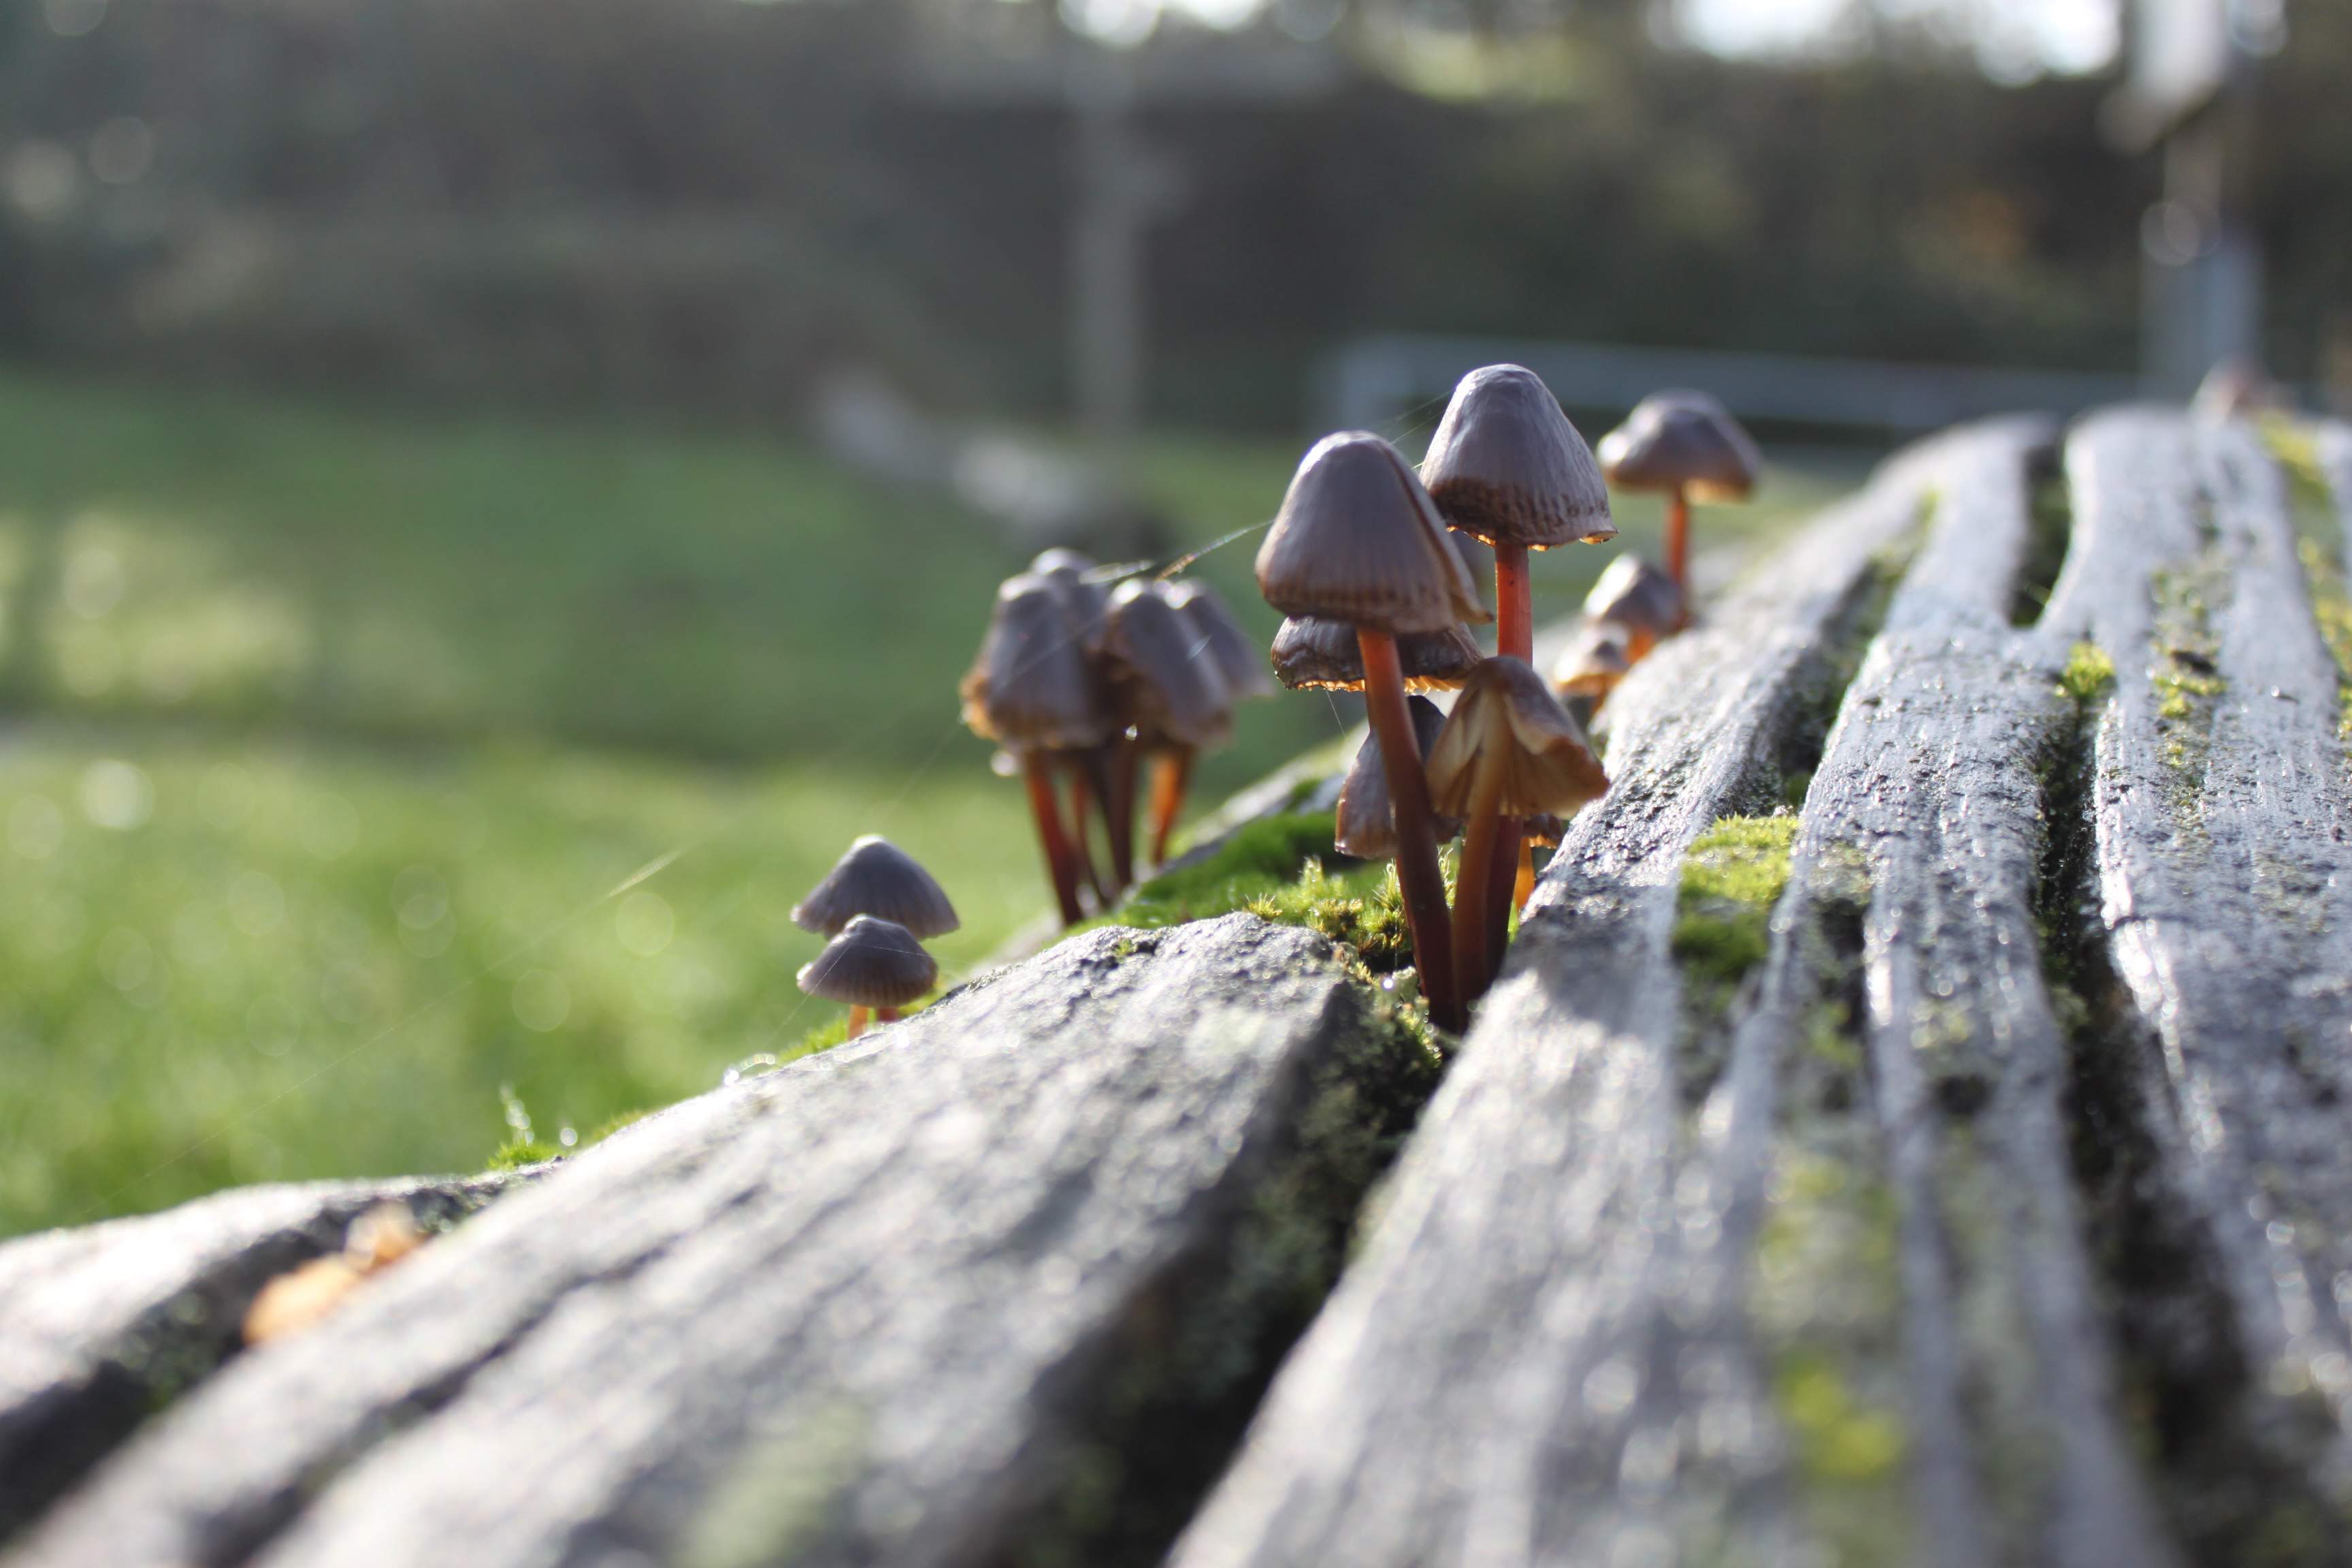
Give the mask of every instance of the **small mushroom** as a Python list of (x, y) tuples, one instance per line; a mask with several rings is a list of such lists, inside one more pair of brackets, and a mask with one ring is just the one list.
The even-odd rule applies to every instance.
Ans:
[(1680, 585), (1666, 573), (1639, 555), (1625, 553), (1613, 560), (1597, 580), (1582, 604), (1586, 621), (1608, 624), (1622, 630), (1626, 658), (1636, 664), (1685, 622), (1685, 597)]
[(1738, 501), (1751, 494), (1763, 463), (1754, 441), (1717, 398), (1701, 392), (1678, 391), (1655, 394), (1638, 404), (1623, 423), (1602, 437), (1597, 454), (1609, 481), (1627, 489), (1663, 491), (1666, 498), (1665, 554), (1668, 575), (1687, 596), (1690, 501)]
[[(1364, 671), (1355, 627), (1346, 622), (1311, 617), (1288, 617), (1282, 623), (1270, 647), (1270, 663), (1280, 684), (1293, 689), (1362, 690)], [(1408, 693), (1458, 689), (1485, 656), (1465, 626), (1456, 625), (1433, 633), (1400, 635), (1397, 638), (1401, 668)]]
[(1563, 702), (1580, 721), (1588, 723), (1633, 666), (1627, 652), (1628, 632), (1612, 622), (1591, 620), (1584, 621), (1553, 665), (1552, 684)]
[[(1397, 843), (1391, 798), (1377, 737), (1368, 732), (1344, 779), (1335, 810), (1335, 846), (1340, 853), (1360, 859), (1386, 859), (1395, 858)], [(1444, 713), (1425, 698), (1416, 695), (1407, 699), (1420, 751), (1424, 761), (1444, 722)], [(1462, 831), (1459, 821), (1441, 816), (1434, 823), (1439, 842), (1450, 841)]]
[[(1150, 824), (1150, 852), (1154, 865), (1162, 860), (1193, 759), (1201, 748), (1220, 744), (1230, 737), (1233, 700), (1219, 664), (1191, 617), (1174, 603), (1165, 584), (1129, 580), (1112, 593), (1106, 619), (1105, 660), (1115, 703), (1132, 738), (1130, 758), (1150, 753), (1156, 763)], [(1113, 863), (1122, 882), (1132, 875), (1132, 760), (1127, 771), (1129, 816), (1113, 826)]]
[(1071, 619), (1067, 590), (1034, 573), (1009, 579), (1001, 586), (982, 647), (961, 685), (964, 722), (978, 735), (995, 742), (1020, 762), (1053, 887), (1066, 924), (1084, 918), (1077, 889), (1082, 869), (1078, 848), (1066, 831), (1054, 782), (1054, 763), (1057, 755), (1091, 751), (1109, 741), (1117, 728), (1093, 665), (1085, 653), (1083, 628)]
[(1407, 702), (1396, 637), (1488, 620), (1475, 584), (1414, 471), (1386, 440), (1356, 431), (1326, 437), (1306, 454), (1255, 560), (1256, 579), (1266, 602), (1286, 615), (1346, 621), (1357, 629), (1368, 714), (1389, 777), (1398, 838), (1398, 874), (1421, 979), (1433, 1020), (1455, 1031), (1467, 1020), (1455, 997), (1445, 894), (1427, 790)]
[(905, 927), (923, 942), (958, 930), (961, 923), (943, 889), (919, 862), (883, 837), (868, 835), (860, 837), (791, 912), (793, 922), (804, 930), (831, 937), (838, 934), (857, 915), (870, 915)]
[(926, 994), (937, 982), (938, 965), (908, 928), (867, 914), (853, 918), (814, 960), (797, 972), (797, 984), (804, 994), (849, 1005), (847, 1037), (856, 1039), (866, 1027), (869, 1013), (879, 1023), (896, 1021), (900, 1008)]
[(1178, 578), (1164, 582), (1160, 591), (1168, 603), (1186, 616), (1223, 679), (1231, 699), (1235, 702), (1272, 697), (1276, 689), (1254, 641), (1223, 598), (1210, 585), (1193, 579)]
[(1466, 823), (1454, 905), (1454, 948), (1458, 989), (1465, 1005), (1483, 994), (1499, 967), (1501, 931), (1491, 926), (1490, 879), (1498, 874), (1491, 849), (1500, 821), (1545, 814), (1569, 816), (1606, 791), (1609, 781), (1579, 724), (1559, 704), (1541, 678), (1522, 660), (1499, 656), (1484, 663), (1457, 699), (1429, 757), (1428, 776), (1433, 807)]

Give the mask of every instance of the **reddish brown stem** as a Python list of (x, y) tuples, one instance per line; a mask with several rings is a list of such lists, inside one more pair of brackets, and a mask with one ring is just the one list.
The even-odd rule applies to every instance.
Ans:
[(1034, 751), (1024, 754), (1024, 763), (1029, 797), (1049, 874), (1065, 924), (1073, 926), (1084, 917), (1077, 892), (1075, 867), (1062, 826), (1053, 782), (1051, 760), (1045, 752)]
[(1520, 854), (1513, 886), (1512, 907), (1515, 912), (1523, 912), (1535, 887), (1535, 872), (1532, 857), (1533, 842), (1522, 839), (1520, 847)]
[[(1462, 1005), (1466, 1008), (1486, 992), (1497, 968), (1491, 923), (1495, 910), (1494, 884), (1498, 860), (1506, 867), (1516, 867), (1516, 851), (1505, 861), (1497, 851), (1507, 822), (1498, 813), (1505, 772), (1483, 756), (1474, 765), (1473, 791), (1456, 887), (1452, 931), (1455, 976)], [(1507, 910), (1510, 881), (1503, 881), (1502, 891)]]
[(1108, 908), (1112, 897), (1097, 869), (1089, 843), (1088, 817), (1089, 801), (1089, 760), (1083, 753), (1069, 753), (1064, 757), (1068, 799), (1068, 826), (1076, 875), (1095, 891), (1098, 908)]
[(1378, 741), (1390, 789), (1397, 838), (1396, 866), (1420, 982), (1433, 1021), (1449, 1031), (1459, 1032), (1467, 1022), (1454, 985), (1452, 940), (1433, 823), (1418, 742), (1407, 703), (1396, 640), (1389, 632), (1358, 627), (1359, 647), (1366, 678), (1364, 696), (1370, 727)]
[[(1497, 821), (1486, 879), (1488, 902), (1486, 911), (1486, 956), (1484, 977), (1476, 988), (1464, 987), (1465, 1005), (1482, 993), (1500, 968), (1507, 941), (1510, 901), (1522, 853), (1523, 823), (1508, 817)], [(1532, 601), (1528, 548), (1520, 544), (1498, 543), (1495, 546), (1498, 654), (1532, 663)], [(1457, 943), (1457, 970), (1463, 965)], [(1465, 845), (1465, 866), (1470, 846)]]
[(869, 1009), (862, 1005), (852, 1005), (849, 1010), (845, 1036), (845, 1039), (856, 1039), (866, 1030), (869, 1018)]
[(875, 1010), (875, 1018), (877, 1023), (894, 1023), (901, 1017), (900, 1010), (895, 1007), (881, 1007)]
[(1685, 608), (1683, 618), (1686, 621), (1689, 589), (1687, 567), (1688, 560), (1689, 509), (1685, 491), (1678, 485), (1668, 492), (1666, 502), (1664, 544), (1667, 572), (1682, 593)]
[(1165, 862), (1170, 840), (1188, 793), (1190, 777), (1196, 752), (1191, 745), (1179, 745), (1161, 750), (1155, 757), (1150, 811), (1150, 864), (1155, 870)]

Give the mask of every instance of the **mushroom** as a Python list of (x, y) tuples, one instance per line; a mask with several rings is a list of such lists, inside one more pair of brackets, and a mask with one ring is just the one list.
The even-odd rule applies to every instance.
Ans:
[(1354, 431), (1326, 437), (1306, 454), (1255, 560), (1256, 579), (1266, 602), (1286, 615), (1344, 621), (1356, 627), (1370, 728), (1379, 738), (1397, 822), (1398, 875), (1422, 984), (1434, 1022), (1455, 1031), (1466, 1021), (1454, 994), (1445, 897), (1426, 784), (1419, 761), (1397, 646), (1399, 635), (1434, 632), (1489, 618), (1432, 501), (1402, 456), (1378, 436)]
[(1551, 678), (1556, 692), (1580, 722), (1590, 723), (1616, 685), (1631, 669), (1626, 629), (1615, 623), (1599, 620), (1585, 620), (1553, 665)]
[[(1219, 666), (1192, 618), (1175, 604), (1166, 584), (1129, 579), (1112, 593), (1107, 614), (1104, 659), (1114, 700), (1131, 734), (1129, 758), (1147, 752), (1166, 764), (1156, 768), (1152, 805), (1150, 850), (1154, 865), (1162, 859), (1193, 758), (1202, 747), (1223, 743), (1231, 734), (1232, 694)], [(1114, 871), (1123, 882), (1132, 874), (1132, 762), (1123, 771), (1125, 816), (1112, 826)]]
[(1501, 929), (1489, 923), (1493, 905), (1488, 879), (1498, 874), (1492, 846), (1501, 821), (1547, 813), (1566, 816), (1606, 791), (1609, 781), (1579, 724), (1559, 704), (1540, 677), (1524, 660), (1500, 656), (1486, 661), (1459, 695), (1429, 757), (1428, 780), (1434, 808), (1464, 819), (1466, 830), (1455, 897), (1453, 936), (1457, 986), (1465, 1005), (1484, 993), (1499, 966)]
[(1066, 593), (1042, 576), (1024, 574), (1002, 584), (982, 647), (961, 686), (964, 722), (978, 735), (996, 742), (1020, 763), (1061, 914), (1072, 925), (1084, 917), (1077, 892), (1081, 861), (1064, 826), (1052, 773), (1055, 755), (1101, 746), (1114, 735), (1114, 721), (1066, 607)]
[[(1156, 591), (1182, 616), (1196, 636), (1195, 647), (1212, 659), (1232, 703), (1270, 697), (1277, 689), (1248, 633), (1244, 629), (1221, 595), (1204, 583), (1181, 578), (1159, 583)], [(1155, 753), (1150, 825), (1150, 860), (1154, 867), (1164, 863), (1169, 840), (1187, 796), (1194, 752), (1190, 748), (1167, 748)]]
[(1639, 403), (1622, 424), (1603, 437), (1597, 452), (1609, 481), (1629, 489), (1663, 491), (1666, 498), (1665, 551), (1667, 574), (1687, 596), (1690, 501), (1738, 501), (1751, 494), (1761, 468), (1761, 457), (1753, 440), (1717, 398), (1701, 392), (1676, 391), (1657, 393)]
[(1625, 553), (1612, 562), (1589, 592), (1582, 607), (1587, 622), (1609, 624), (1622, 632), (1625, 657), (1636, 664), (1664, 638), (1678, 629), (1685, 620), (1685, 596), (1680, 585), (1666, 573), (1639, 555)]
[(861, 836), (791, 912), (792, 920), (803, 930), (835, 937), (857, 915), (870, 915), (908, 929), (918, 940), (927, 941), (958, 930), (961, 923), (942, 887), (912, 858), (878, 835)]
[[(1068, 826), (1071, 854), (1082, 880), (1093, 888), (1099, 904), (1108, 903), (1115, 888), (1099, 875), (1089, 844), (1089, 807), (1098, 804), (1107, 836), (1114, 833), (1111, 777), (1120, 742), (1115, 735), (1102, 745), (1069, 752), (1060, 757), (1068, 793)], [(1088, 661), (1100, 660), (1108, 594), (1101, 580), (1102, 568), (1092, 558), (1072, 548), (1057, 547), (1042, 552), (1031, 563), (1029, 573), (1045, 580), (1056, 593), (1074, 634)]]
[[(1295, 689), (1362, 690), (1365, 675), (1355, 628), (1344, 622), (1309, 617), (1290, 617), (1282, 622), (1270, 648), (1270, 662), (1281, 685)], [(1458, 689), (1484, 656), (1468, 629), (1457, 625), (1433, 633), (1400, 635), (1397, 638), (1401, 669), (1409, 693)]]
[[(1474, 371), (1458, 383), (1421, 466), (1421, 477), (1449, 526), (1490, 546), (1494, 552), (1497, 654), (1527, 662), (1534, 658), (1529, 552), (1580, 542), (1598, 543), (1616, 536), (1606, 485), (1591, 451), (1542, 380), (1522, 366), (1499, 363)], [(1515, 824), (1505, 822), (1496, 838), (1491, 922), (1503, 924), (1514, 867), (1531, 860)]]
[(809, 995), (848, 1005), (847, 1038), (856, 1038), (865, 1030), (870, 1014), (877, 1022), (895, 1022), (899, 1009), (927, 994), (937, 982), (938, 966), (908, 929), (868, 914), (854, 917), (795, 977), (800, 989)]
[[(1395, 857), (1397, 842), (1391, 800), (1378, 738), (1369, 732), (1355, 756), (1339, 791), (1335, 816), (1335, 847), (1340, 853), (1360, 859), (1387, 859)], [(1444, 712), (1425, 698), (1414, 694), (1407, 699), (1420, 752), (1424, 761), (1444, 720)], [(1434, 825), (1441, 843), (1458, 836), (1462, 824), (1443, 816)]]

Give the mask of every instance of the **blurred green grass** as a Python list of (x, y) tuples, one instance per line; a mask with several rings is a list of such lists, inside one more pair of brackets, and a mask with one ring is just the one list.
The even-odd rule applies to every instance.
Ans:
[[(1033, 552), (941, 498), (878, 486), (788, 442), (621, 426), (362, 413), (246, 396), (8, 375), (0, 389), (0, 1234), (160, 1206), (233, 1182), (474, 1167), (504, 1135), (499, 1086), (512, 1084), (544, 1138), (707, 1089), (732, 1060), (790, 1047), (829, 1016), (791, 981), (815, 946), (785, 911), (856, 833), (885, 832), (930, 864), (956, 898), (965, 930), (936, 947), (950, 973), (988, 952), (1046, 904), (1019, 795), (955, 722), (954, 683), (981, 636), (993, 584)], [(1162, 437), (1146, 444), (1140, 478), (1188, 548), (1270, 518), (1298, 450), (1293, 443)], [(1208, 802), (1352, 720), (1344, 706), (1306, 695), (1246, 710), (1233, 750), (1203, 763), (1198, 797)], [(1574, 549), (1540, 559), (1539, 605), (1564, 613), (1612, 552)], [(1199, 563), (1257, 630), (1276, 624), (1249, 587), (1253, 536)], [(1753, 529), (1819, 500), (1836, 479), (1778, 482), (1769, 505), (1701, 521)], [(1634, 503), (1621, 519), (1633, 543), (1654, 531), (1656, 510)]]

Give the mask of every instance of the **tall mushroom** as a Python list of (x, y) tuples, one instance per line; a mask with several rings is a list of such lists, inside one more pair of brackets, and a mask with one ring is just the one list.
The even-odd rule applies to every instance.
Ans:
[(1383, 438), (1356, 431), (1326, 437), (1306, 454), (1255, 560), (1256, 579), (1266, 601), (1285, 615), (1345, 621), (1357, 628), (1370, 725), (1379, 739), (1393, 799), (1398, 839), (1398, 874), (1423, 988), (1436, 1023), (1457, 1031), (1465, 1020), (1454, 991), (1446, 903), (1425, 779), (1418, 757), (1397, 646), (1399, 635), (1433, 632), (1489, 618), (1435, 509), (1411, 467)]
[(900, 1008), (928, 994), (938, 979), (937, 964), (909, 930), (867, 914), (853, 918), (814, 960), (798, 971), (797, 983), (804, 994), (849, 1005), (847, 1037), (856, 1038), (865, 1030), (870, 1014), (877, 1022), (895, 1022)]
[[(1172, 767), (1159, 771), (1153, 799), (1151, 852), (1155, 865), (1162, 857), (1192, 758), (1202, 747), (1221, 743), (1230, 736), (1232, 697), (1217, 659), (1208, 650), (1192, 618), (1174, 604), (1165, 584), (1129, 580), (1112, 593), (1106, 618), (1105, 663), (1115, 702), (1138, 753), (1174, 759)], [(1132, 817), (1114, 826), (1112, 850), (1115, 865), (1132, 853)], [(1163, 796), (1163, 781), (1173, 779), (1175, 793)]]
[[(1069, 843), (1082, 880), (1092, 887), (1099, 902), (1107, 904), (1125, 879), (1116, 867), (1108, 882), (1100, 875), (1088, 844), (1090, 805), (1098, 808), (1108, 837), (1114, 833), (1114, 774), (1124, 751), (1123, 738), (1116, 733), (1100, 745), (1071, 751), (1059, 756), (1067, 787)], [(1034, 556), (1028, 570), (1053, 588), (1062, 605), (1073, 633), (1088, 660), (1099, 662), (1105, 633), (1108, 595), (1097, 562), (1073, 548), (1055, 547)]]
[(1689, 503), (1742, 500), (1751, 494), (1761, 468), (1761, 456), (1751, 437), (1717, 398), (1701, 392), (1676, 391), (1657, 393), (1639, 403), (1622, 425), (1603, 437), (1597, 452), (1609, 481), (1628, 489), (1662, 491), (1666, 499), (1664, 550), (1667, 573), (1688, 601)]
[[(1498, 655), (1526, 661), (1533, 659), (1533, 636), (1529, 552), (1575, 542), (1599, 543), (1615, 536), (1606, 485), (1592, 454), (1542, 380), (1520, 365), (1498, 364), (1474, 371), (1458, 383), (1421, 466), (1421, 477), (1450, 527), (1489, 544), (1494, 551)], [(1506, 821), (1496, 837), (1491, 921), (1501, 924), (1517, 867), (1527, 854), (1516, 826)]]
[[(1368, 732), (1342, 782), (1335, 811), (1335, 847), (1343, 854), (1361, 860), (1394, 858), (1397, 848), (1394, 813), (1378, 737)], [(1424, 762), (1445, 719), (1442, 710), (1425, 698), (1415, 694), (1407, 699), (1419, 749)], [(1442, 843), (1458, 835), (1462, 825), (1454, 819), (1439, 817), (1434, 826)]]
[(961, 922), (943, 888), (917, 860), (882, 837), (862, 835), (791, 912), (791, 918), (801, 929), (830, 937), (839, 934), (856, 916), (870, 915), (906, 928), (920, 942), (958, 931)]
[[(1204, 583), (1181, 578), (1158, 583), (1155, 589), (1184, 619), (1195, 635), (1194, 651), (1210, 658), (1223, 681), (1229, 704), (1270, 697), (1277, 689), (1254, 643), (1220, 595)], [(1170, 748), (1155, 753), (1150, 818), (1150, 861), (1155, 868), (1164, 862), (1170, 839), (1189, 792), (1193, 748)]]
[(1582, 604), (1586, 622), (1616, 627), (1622, 634), (1627, 659), (1638, 663), (1663, 639), (1672, 635), (1687, 621), (1685, 594), (1670, 575), (1643, 557), (1628, 552), (1614, 559), (1597, 580)]
[(1084, 917), (1078, 893), (1079, 860), (1065, 827), (1053, 778), (1055, 754), (1104, 745), (1116, 727), (1060, 590), (1043, 577), (1024, 574), (1002, 584), (982, 647), (961, 686), (964, 722), (977, 734), (1000, 743), (1020, 765), (1062, 917), (1072, 925)]
[(1430, 754), (1427, 775), (1434, 808), (1465, 820), (1465, 837), (1455, 900), (1453, 936), (1457, 984), (1465, 1005), (1482, 994), (1498, 969), (1502, 931), (1490, 923), (1493, 903), (1486, 879), (1497, 872), (1491, 845), (1502, 821), (1545, 813), (1567, 816), (1607, 790), (1608, 781), (1583, 732), (1532, 668), (1517, 658), (1498, 656), (1483, 664), (1460, 694)]

